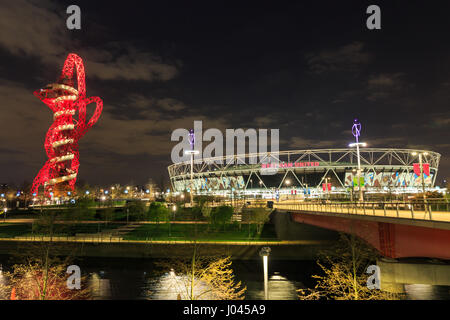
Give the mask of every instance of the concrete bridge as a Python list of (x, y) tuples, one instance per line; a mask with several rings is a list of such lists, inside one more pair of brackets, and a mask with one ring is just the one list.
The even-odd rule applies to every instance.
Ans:
[(293, 221), (320, 227), (341, 232), (353, 233), (364, 239), (373, 246), (384, 256), (390, 258), (407, 258), (418, 257), (450, 260), (450, 215), (448, 202), (430, 202), (425, 204), (417, 202), (309, 202), (284, 201), (273, 204), (278, 211), (289, 213)]

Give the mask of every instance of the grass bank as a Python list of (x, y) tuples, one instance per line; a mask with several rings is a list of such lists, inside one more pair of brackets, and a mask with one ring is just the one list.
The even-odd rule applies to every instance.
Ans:
[(203, 241), (278, 241), (276, 235), (274, 226), (270, 224), (266, 224), (260, 234), (258, 234), (255, 225), (248, 225), (228, 224), (220, 228), (215, 228), (206, 224), (176, 224), (163, 223), (159, 224), (146, 224), (138, 227), (124, 236), (124, 240), (188, 240), (195, 239)]
[[(115, 229), (124, 225), (111, 223), (106, 224), (102, 223), (96, 224), (55, 224), (53, 236), (73, 236), (77, 234), (93, 234), (101, 232), (113, 231)], [(32, 224), (0, 223), (0, 238), (13, 238), (17, 236), (36, 236), (43, 235), (43, 231), (37, 230), (33, 231)]]

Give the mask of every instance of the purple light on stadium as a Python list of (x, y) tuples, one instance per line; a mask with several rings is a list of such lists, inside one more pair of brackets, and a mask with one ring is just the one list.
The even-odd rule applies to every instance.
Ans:
[(352, 128), (352, 133), (356, 139), (356, 143), (360, 142), (359, 141), (359, 138), (361, 129), (361, 125), (358, 120), (359, 119), (355, 119)]
[(195, 138), (195, 134), (193, 129), (190, 129), (189, 132), (189, 142), (191, 146), (191, 150), (194, 150)]

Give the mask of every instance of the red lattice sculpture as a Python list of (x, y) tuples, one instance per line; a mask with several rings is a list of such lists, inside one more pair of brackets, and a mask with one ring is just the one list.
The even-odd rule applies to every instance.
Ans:
[[(48, 160), (39, 172), (34, 180), (30, 193), (37, 193), (39, 186), (43, 184), (45, 195), (49, 196), (51, 192), (55, 195), (74, 190), (76, 180), (79, 167), (79, 153), (78, 142), (84, 135), (97, 121), (102, 111), (103, 103), (99, 97), (94, 97), (86, 98), (85, 73), (82, 59), (75, 54), (70, 53), (65, 61), (61, 76), (58, 82), (46, 86), (46, 88), (35, 91), (34, 94), (50, 108), (54, 113), (53, 117), (54, 121), (47, 133), (44, 144)], [(96, 102), (96, 108), (94, 113), (90, 120), (86, 123), (86, 105)], [(74, 71), (76, 70), (77, 83), (78, 89), (75, 89), (74, 82)], [(78, 110), (78, 121), (74, 117)]]

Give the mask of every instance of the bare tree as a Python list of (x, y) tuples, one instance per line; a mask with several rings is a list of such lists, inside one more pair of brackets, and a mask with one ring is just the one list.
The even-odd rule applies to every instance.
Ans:
[(244, 299), (244, 294), (247, 288), (242, 286), (240, 281), (236, 282), (231, 267), (232, 262), (230, 256), (211, 258), (202, 257), (199, 253), (197, 245), (194, 244), (192, 259), (173, 259), (158, 263), (162, 270), (170, 270), (167, 281), (172, 290), (175, 290), (178, 299), (191, 300), (200, 300), (204, 299), (211, 300), (240, 300)]
[(56, 244), (53, 240), (55, 228), (56, 213), (49, 211), (41, 214), (37, 222), (42, 239), (32, 244), (26, 244), (26, 247), (18, 251), (16, 258), (21, 261), (13, 266), (13, 271), (4, 273), (8, 283), (2, 287), (0, 291), (9, 292), (10, 299), (19, 300), (58, 300), (89, 299), (89, 291), (86, 285), (86, 278), (81, 276), (81, 282), (84, 286), (80, 289), (69, 289), (67, 285), (67, 279), (69, 275), (66, 272), (66, 268), (70, 265), (71, 255), (67, 256), (63, 261), (60, 257), (63, 250), (69, 250), (72, 254), (76, 251), (75, 248), (68, 248), (67, 244), (63, 247)]
[[(2, 291), (10, 292), (10, 300), (70, 300), (89, 299), (90, 296), (89, 289), (86, 287), (79, 289), (70, 289), (67, 285), (67, 279), (69, 275), (66, 272), (67, 265), (63, 264), (49, 264), (49, 261), (30, 260), (28, 263), (17, 264), (13, 266), (13, 272), (5, 272), (5, 276), (8, 280), (8, 285), (5, 285)], [(86, 278), (82, 276), (82, 283), (86, 284)]]
[(308, 300), (323, 299), (346, 300), (385, 300), (402, 299), (402, 295), (389, 293), (376, 289), (370, 289), (367, 285), (368, 274), (366, 272), (368, 266), (375, 263), (378, 254), (375, 249), (362, 240), (358, 238), (353, 234), (342, 234), (340, 240), (335, 247), (320, 254), (317, 263), (323, 271), (323, 275), (315, 275), (312, 277), (318, 280), (314, 289), (302, 289), (298, 290), (300, 299)]

